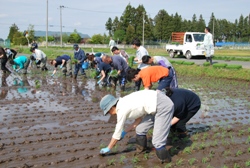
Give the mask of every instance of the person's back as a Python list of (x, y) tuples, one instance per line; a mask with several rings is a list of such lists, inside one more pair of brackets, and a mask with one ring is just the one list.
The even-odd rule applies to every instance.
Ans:
[(129, 67), (127, 63), (121, 56), (116, 55), (111, 57), (112, 59), (111, 67), (112, 65), (114, 68), (114, 69), (123, 71), (124, 73)]
[(186, 89), (176, 88), (171, 90), (174, 91), (170, 97), (170, 98), (173, 102), (175, 106), (174, 105), (175, 110), (175, 114), (179, 119), (179, 117), (182, 118), (183, 114), (183, 112), (187, 112), (201, 105), (200, 99), (198, 95), (191, 91)]
[(154, 64), (158, 65), (162, 65), (161, 61), (163, 61), (166, 66), (166, 68), (171, 67), (172, 67), (172, 65), (166, 57), (160, 56), (153, 56), (154, 62), (153, 60)]

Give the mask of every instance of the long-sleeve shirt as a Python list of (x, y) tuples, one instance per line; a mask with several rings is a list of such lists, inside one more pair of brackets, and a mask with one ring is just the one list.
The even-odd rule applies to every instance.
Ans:
[(81, 62), (79, 63), (83, 63), (87, 58), (84, 51), (80, 48), (79, 47), (78, 51), (74, 51), (74, 59), (78, 60), (79, 61)]
[(38, 49), (35, 49), (35, 56), (37, 60), (40, 60), (45, 58), (46, 56), (46, 54), (42, 51)]
[(16, 68), (18, 65), (20, 69), (23, 69), (24, 67), (25, 62), (27, 61), (27, 57), (25, 56), (19, 56), (13, 60), (14, 62), (13, 69), (17, 69)]
[(153, 56), (153, 63), (157, 65), (160, 65), (167, 68), (172, 67), (172, 65), (166, 57), (160, 56)]
[(201, 106), (201, 102), (199, 96), (195, 94), (195, 93), (189, 90), (185, 89), (175, 88), (177, 89), (173, 89), (173, 93), (170, 97), (174, 104), (174, 117), (176, 117), (180, 119), (183, 119), (187, 114), (187, 113), (200, 106)]
[(212, 34), (209, 32), (205, 34), (204, 41), (204, 46), (208, 46), (213, 45), (213, 41)]
[(122, 130), (123, 130), (126, 119), (136, 119), (148, 114), (154, 114), (156, 113), (157, 99), (157, 91), (151, 90), (142, 90), (140, 91), (134, 92), (122, 98), (120, 98), (116, 106), (117, 120), (115, 131), (112, 137), (115, 139), (120, 139), (121, 137)]
[(70, 56), (66, 55), (63, 55), (58, 57), (54, 60), (56, 61), (55, 67), (58, 67), (56, 66), (61, 65), (63, 60), (65, 60), (67, 62), (69, 59), (70, 61)]
[(120, 70), (122, 75), (124, 75), (128, 69), (129, 68), (127, 62), (120, 56), (116, 55), (111, 57), (112, 61), (110, 64), (113, 68), (119, 71)]
[[(142, 57), (146, 55), (149, 55), (148, 51), (142, 46), (141, 46), (137, 49), (136, 53), (136, 57), (139, 62), (141, 62), (142, 61)], [(139, 63), (138, 67), (136, 68), (141, 69), (142, 69), (148, 66), (148, 65), (143, 63)]]

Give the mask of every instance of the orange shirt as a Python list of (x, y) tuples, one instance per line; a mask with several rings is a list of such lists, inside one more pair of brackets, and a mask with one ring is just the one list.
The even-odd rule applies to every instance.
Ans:
[(138, 74), (139, 76), (142, 80), (144, 87), (151, 87), (151, 83), (153, 82), (157, 82), (159, 80), (163, 77), (167, 77), (169, 74), (169, 69), (161, 66), (149, 66), (149, 67), (142, 69), (141, 70)]

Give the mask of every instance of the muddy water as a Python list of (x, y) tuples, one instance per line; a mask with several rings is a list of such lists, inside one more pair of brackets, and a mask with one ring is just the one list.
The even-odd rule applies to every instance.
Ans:
[[(99, 106), (100, 99), (105, 95), (110, 93), (116, 96), (122, 96), (132, 92), (132, 89), (121, 93), (119, 89), (96, 87), (94, 79), (85, 79), (80, 76), (76, 82), (68, 78), (64, 79), (60, 78), (41, 77), (39, 74), (23, 76), (19, 76), (20, 80), (16, 81), (12, 75), (2, 80), (0, 107), (0, 136), (1, 140), (0, 145), (0, 167), (82, 167), (104, 167), (112, 163), (112, 159), (115, 159), (116, 164), (120, 164), (124, 167), (134, 167), (134, 162), (132, 153), (136, 147), (127, 145), (127, 140), (134, 136), (134, 132), (128, 133), (127, 138), (120, 142), (113, 153), (117, 154), (104, 157), (98, 155), (100, 148), (106, 146), (110, 139), (114, 130), (115, 124), (109, 121), (109, 116), (103, 116)], [(229, 81), (230, 80), (187, 77), (179, 77), (179, 83), (180, 87), (191, 89), (199, 95), (202, 102), (202, 106), (199, 112), (189, 121), (188, 128), (190, 133), (193, 133), (206, 130), (213, 125), (232, 125), (238, 122), (245, 123), (249, 123), (250, 105), (250, 89), (249, 82)], [(144, 161), (144, 165), (157, 165), (158, 163), (154, 163), (150, 161)], [(150, 157), (155, 158), (154, 152), (150, 152)], [(127, 157), (120, 163), (124, 155)], [(23, 84), (19, 83), (23, 80)]]

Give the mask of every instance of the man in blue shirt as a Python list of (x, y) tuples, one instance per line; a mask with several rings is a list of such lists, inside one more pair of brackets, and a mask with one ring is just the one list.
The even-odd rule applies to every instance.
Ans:
[(82, 67), (83, 62), (87, 59), (87, 58), (84, 51), (80, 48), (79, 48), (78, 44), (74, 44), (73, 46), (74, 50), (74, 59), (78, 61), (75, 64), (74, 75), (74, 79), (78, 78), (77, 77), (78, 71), (80, 70), (82, 75), (86, 76), (86, 75), (83, 68)]
[(115, 81), (114, 81), (116, 86), (116, 82), (118, 79), (122, 90), (124, 91), (125, 89), (126, 79), (126, 75), (127, 71), (129, 68), (129, 67), (126, 61), (120, 56), (116, 55), (111, 57), (106, 55), (105, 54), (102, 58), (102, 61), (106, 63), (111, 65), (111, 67), (113, 67), (116, 71), (117, 69), (117, 78), (116, 76), (117, 80)]
[(98, 80), (97, 84), (101, 84), (102, 82), (103, 86), (104, 86), (108, 85), (108, 86), (110, 85), (110, 81), (109, 74), (111, 71), (111, 66), (108, 64), (103, 62), (99, 62), (101, 63), (97, 64), (97, 72), (98, 70), (101, 74), (101, 77), (99, 81)]
[[(17, 72), (22, 71), (23, 74), (27, 74), (27, 69), (30, 63), (30, 59), (25, 56), (19, 56), (13, 60), (10, 60), (9, 62), (12, 66), (13, 64), (13, 69)], [(17, 68), (18, 67), (20, 68)]]
[(63, 56), (59, 56), (54, 60), (50, 61), (51, 66), (52, 65), (54, 65), (55, 68), (51, 76), (55, 76), (53, 75), (55, 74), (57, 70), (57, 66), (60, 65), (60, 69), (62, 69), (63, 74), (65, 77), (67, 72), (69, 76), (72, 77), (72, 70), (71, 57), (67, 55), (61, 55)]

